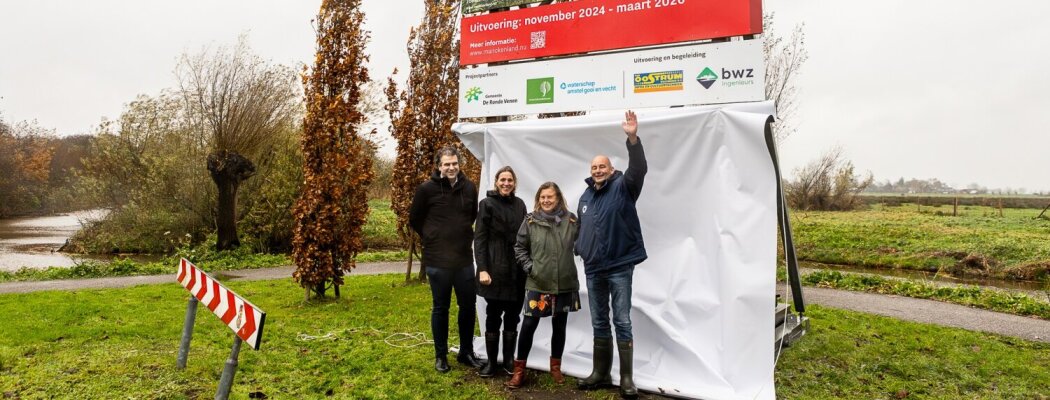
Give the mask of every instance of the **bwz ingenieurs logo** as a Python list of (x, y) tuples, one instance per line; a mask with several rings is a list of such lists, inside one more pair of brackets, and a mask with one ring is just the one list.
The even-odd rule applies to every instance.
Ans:
[(721, 85), (726, 87), (754, 85), (754, 68), (729, 69), (723, 68), (720, 69), (721, 75), (715, 73), (712, 69), (705, 67), (695, 79), (706, 89), (708, 89), (717, 82), (715, 81), (722, 80)]
[(468, 103), (479, 100), (482, 93), (481, 89), (478, 87), (472, 87), (467, 90), (465, 95), (465, 99)]
[(703, 71), (695, 78), (705, 89), (709, 89), (718, 79), (718, 75), (713, 72), (710, 68), (705, 67)]
[(533, 104), (554, 103), (554, 77), (546, 77), (544, 78), (527, 79), (526, 98), (526, 104)]
[(684, 74), (682, 70), (671, 71), (651, 72), (634, 74), (634, 93), (669, 91), (683, 90)]

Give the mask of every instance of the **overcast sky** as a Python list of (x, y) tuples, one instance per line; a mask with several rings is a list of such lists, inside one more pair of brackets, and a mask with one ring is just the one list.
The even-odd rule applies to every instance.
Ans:
[[(910, 1), (863, 1), (766, 0), (766, 10), (775, 12), (778, 33), (787, 34), (793, 25), (805, 22), (806, 44), (810, 57), (798, 81), (800, 92), (797, 133), (781, 145), (782, 165), (790, 171), (838, 144), (860, 171), (872, 171), (877, 179), (938, 178), (960, 188), (972, 182), (991, 187), (1050, 191), (1050, 132), (1039, 124), (1050, 103), (1050, 2), (1035, 0), (1009, 0), (993, 4), (942, 0)], [(31, 119), (62, 134), (90, 133), (102, 118), (116, 119), (125, 104), (141, 93), (153, 95), (175, 85), (173, 71), (177, 55), (210, 44), (232, 44), (245, 32), (255, 52), (276, 62), (297, 66), (310, 61), (315, 47), (311, 21), (320, 2), (315, 0), (184, 0), (175, 2), (150, 0), (34, 1), (0, 0), (0, 113), (8, 123)], [(410, 26), (420, 22), (424, 0), (363, 0), (363, 5), (372, 35), (370, 68), (374, 79), (384, 79), (395, 66), (407, 69), (405, 44)]]

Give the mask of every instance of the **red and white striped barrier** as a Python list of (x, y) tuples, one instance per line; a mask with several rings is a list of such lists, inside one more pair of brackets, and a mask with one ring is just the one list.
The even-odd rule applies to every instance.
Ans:
[(262, 332), (266, 314), (257, 307), (224, 286), (216, 280), (187, 260), (181, 259), (176, 278), (179, 283), (218, 317), (244, 341), (257, 351), (260, 347)]

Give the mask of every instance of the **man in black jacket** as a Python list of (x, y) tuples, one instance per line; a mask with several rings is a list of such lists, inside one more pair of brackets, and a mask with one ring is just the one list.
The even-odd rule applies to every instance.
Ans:
[(473, 334), (476, 315), (473, 258), (471, 247), (473, 236), (472, 226), (477, 214), (478, 193), (474, 183), (470, 182), (460, 170), (458, 149), (447, 145), (438, 151), (435, 157), (436, 171), (430, 179), (417, 187), (410, 209), (409, 222), (413, 230), (418, 233), (422, 241), (422, 263), (428, 277), (432, 294), (432, 306), (431, 325), (436, 357), (435, 370), (444, 373), (450, 370), (447, 360), (449, 312), (452, 292), (456, 295), (458, 307), (458, 329), (460, 340), (460, 351), (456, 361), (477, 369), (483, 365), (473, 352)]
[[(597, 155), (591, 162), (591, 177), (586, 179), (588, 187), (580, 198), (577, 214), (580, 219), (580, 232), (574, 248), (584, 261), (594, 340), (593, 370), (590, 376), (578, 382), (578, 389), (589, 390), (610, 385), (612, 358), (612, 327), (615, 327), (616, 344), (620, 355), (620, 392), (623, 397), (632, 398), (637, 396), (637, 390), (633, 382), (633, 336), (630, 318), (633, 272), (635, 265), (647, 259), (636, 207), (647, 171), (647, 164), (641, 142), (637, 135), (638, 124), (635, 112), (627, 111), (621, 127), (627, 136), (628, 166), (626, 173), (615, 170), (607, 156)], [(613, 315), (611, 327), (609, 319), (610, 307)]]

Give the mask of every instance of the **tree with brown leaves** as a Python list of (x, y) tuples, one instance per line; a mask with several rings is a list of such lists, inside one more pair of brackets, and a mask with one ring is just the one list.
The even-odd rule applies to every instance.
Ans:
[(293, 243), (293, 259), (298, 268), (292, 276), (305, 290), (307, 300), (311, 290), (318, 296), (324, 297), (327, 286), (331, 283), (338, 298), (344, 272), (355, 267), (355, 257), (362, 248), (362, 230), (368, 210), (367, 195), (373, 174), (369, 149), (373, 148), (369, 135), (359, 133), (366, 119), (357, 106), (361, 98), (363, 85), (369, 81), (365, 49), (370, 34), (363, 29), (364, 14), (360, 11), (360, 0), (323, 0), (317, 19), (317, 50), (314, 68), (304, 74), (303, 81), (306, 92), (306, 108), (301, 145), (304, 156), (304, 188), (294, 210), (296, 221)]
[(44, 211), (49, 190), (49, 183), (55, 146), (58, 141), (52, 132), (42, 128), (33, 123), (23, 122), (12, 126), (6, 125), (0, 117), (0, 172), (0, 217), (25, 214)]
[[(454, 145), (462, 151), (461, 168), (468, 178), (477, 183), (480, 172), (480, 163), (463, 146), (451, 130), (451, 125), (457, 120), (458, 106), (458, 80), (459, 74), (457, 29), (458, 25), (459, 1), (428, 1), (422, 23), (411, 30), (407, 46), (411, 65), (406, 86), (400, 93), (392, 76), (389, 80), (387, 94), (392, 133), (397, 143), (392, 183), (391, 207), (398, 219), (398, 232), (410, 250), (406, 280), (411, 276), (412, 256), (419, 240), (408, 224), (409, 207), (416, 187), (427, 179), (434, 168), (432, 161), (435, 151), (446, 145)], [(420, 280), (426, 279), (420, 268)]]

